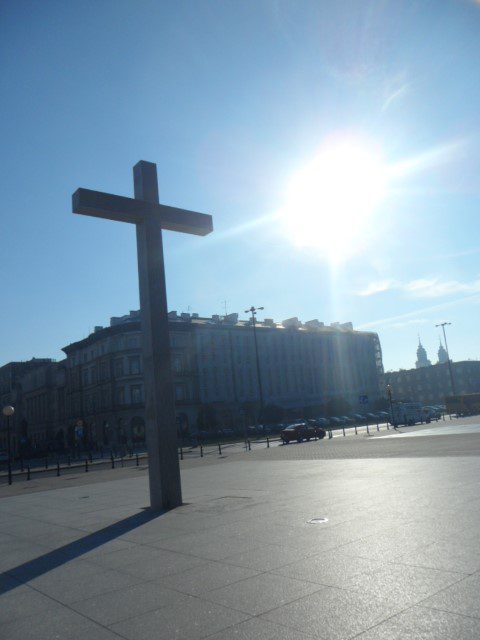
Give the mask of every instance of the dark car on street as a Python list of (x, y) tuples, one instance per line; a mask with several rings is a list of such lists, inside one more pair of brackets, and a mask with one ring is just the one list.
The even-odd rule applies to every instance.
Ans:
[(292, 424), (281, 431), (280, 435), (284, 444), (287, 444), (295, 439), (299, 443), (305, 440), (309, 441), (316, 437), (321, 439), (321, 438), (325, 437), (325, 430), (310, 424), (300, 423)]

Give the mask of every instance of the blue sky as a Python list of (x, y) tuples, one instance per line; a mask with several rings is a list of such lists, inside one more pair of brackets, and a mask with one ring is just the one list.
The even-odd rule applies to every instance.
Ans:
[[(1, 267), (3, 291), (0, 319), (0, 363), (35, 356), (61, 357), (60, 347), (86, 336), (95, 326), (138, 307), (135, 234), (132, 226), (72, 215), (70, 196), (78, 186), (132, 196), (132, 166), (141, 159), (157, 162), (161, 202), (213, 214), (215, 232), (206, 239), (165, 232), (169, 308), (209, 315), (224, 310), (242, 312), (252, 304), (265, 306), (265, 317), (352, 321), (354, 326), (379, 332), (386, 369), (413, 366), (418, 333), (433, 361), (438, 344), (436, 323), (449, 319), (449, 346), (453, 359), (480, 358), (477, 335), (480, 297), (479, 221), (480, 5), (470, 0), (375, 1), (227, 0), (192, 1), (122, 0), (33, 2), (5, 0), (0, 8), (1, 119)], [(321, 205), (314, 210), (315, 220), (302, 218), (303, 197), (289, 191), (290, 180), (339, 139), (357, 142), (377, 154), (390, 177), (384, 194), (365, 218), (357, 214), (352, 175), (345, 175), (339, 190), (354, 202), (344, 217)], [(285, 204), (290, 196), (289, 214), (312, 241), (306, 246), (296, 244), (285, 222)], [(351, 236), (343, 245), (337, 234), (342, 228)], [(330, 242), (331, 224), (338, 236)]]

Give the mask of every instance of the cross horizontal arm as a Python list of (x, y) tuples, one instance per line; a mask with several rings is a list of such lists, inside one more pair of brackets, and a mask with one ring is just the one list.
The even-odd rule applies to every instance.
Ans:
[(155, 218), (159, 221), (163, 229), (203, 236), (212, 232), (213, 228), (212, 217), (209, 215), (136, 199), (80, 188), (72, 195), (72, 209), (74, 213), (136, 224), (150, 217)]

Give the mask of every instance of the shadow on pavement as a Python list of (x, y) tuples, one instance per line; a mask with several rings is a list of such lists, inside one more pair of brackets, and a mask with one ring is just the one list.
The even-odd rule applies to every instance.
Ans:
[(162, 516), (165, 512), (154, 512), (146, 508), (144, 512), (138, 513), (61, 547), (6, 571), (0, 574), (0, 595), (9, 591), (66, 563), (81, 556), (126, 533), (154, 519)]

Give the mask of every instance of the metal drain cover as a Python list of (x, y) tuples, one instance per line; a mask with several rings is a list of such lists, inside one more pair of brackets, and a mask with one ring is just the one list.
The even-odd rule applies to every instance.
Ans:
[(322, 524), (328, 522), (328, 518), (318, 517), (317, 517), (309, 520), (307, 523), (312, 524)]

